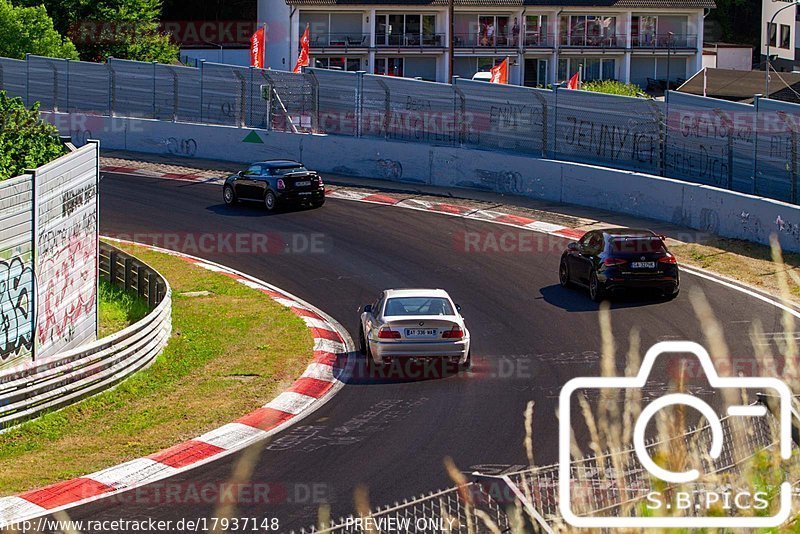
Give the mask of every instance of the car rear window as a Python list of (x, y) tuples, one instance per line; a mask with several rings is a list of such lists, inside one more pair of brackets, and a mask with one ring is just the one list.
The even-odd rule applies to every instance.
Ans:
[(398, 297), (388, 299), (386, 305), (384, 313), (385, 316), (401, 316), (424, 315), (454, 315), (454, 311), (448, 299), (439, 297)]
[(656, 253), (666, 253), (667, 251), (663, 242), (659, 237), (637, 237), (613, 238), (610, 243), (610, 249), (612, 253), (629, 254)]
[(291, 167), (276, 167), (271, 169), (272, 175), (281, 176), (292, 173), (302, 172), (306, 172), (308, 170), (303, 166), (295, 166)]

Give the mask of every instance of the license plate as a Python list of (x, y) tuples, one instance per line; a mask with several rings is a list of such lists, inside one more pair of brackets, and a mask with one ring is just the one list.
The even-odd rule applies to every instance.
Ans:
[(294, 186), (301, 187), (311, 186), (311, 181), (297, 181)]
[(311, 192), (299, 192), (298, 195), (303, 196), (308, 196), (312, 194)]
[(405, 329), (405, 336), (410, 338), (415, 337), (436, 337), (439, 332), (435, 329)]
[(634, 269), (654, 269), (656, 265), (655, 262), (632, 262), (631, 264), (631, 268)]

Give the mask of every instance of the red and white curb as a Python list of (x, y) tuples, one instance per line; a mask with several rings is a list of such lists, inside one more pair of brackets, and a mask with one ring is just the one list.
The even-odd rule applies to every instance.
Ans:
[[(195, 257), (156, 247), (136, 243), (153, 250), (182, 258), (197, 266), (229, 277), (267, 295), (299, 316), (311, 331), (314, 340), (313, 359), (304, 372), (288, 389), (263, 406), (237, 420), (195, 438), (142, 458), (135, 459), (88, 475), (26, 492), (19, 495), (0, 498), (0, 529), (18, 523), (116, 494), (158, 481), (229, 455), (279, 432), (315, 411), (332, 398), (344, 385), (347, 376), (352, 372), (354, 344), (346, 330), (332, 318), (312, 305), (289, 293), (258, 279), (224, 266)], [(131, 244), (127, 241), (114, 240), (122, 243)]]
[(166, 173), (132, 166), (123, 166), (105, 165), (99, 169), (103, 172), (136, 175), (144, 177), (148, 177), (175, 180), (195, 182), (222, 183), (225, 179), (220, 177), (209, 177), (196, 173), (186, 173), (170, 172)]
[(539, 221), (528, 217), (510, 214), (492, 210), (487, 210), (435, 201), (430, 201), (415, 199), (404, 199), (389, 195), (332, 188), (328, 190), (326, 197), (390, 206), (427, 212), (432, 212), (450, 216), (471, 219), (525, 229), (547, 234), (574, 239), (578, 239), (584, 235), (585, 231), (556, 224)]

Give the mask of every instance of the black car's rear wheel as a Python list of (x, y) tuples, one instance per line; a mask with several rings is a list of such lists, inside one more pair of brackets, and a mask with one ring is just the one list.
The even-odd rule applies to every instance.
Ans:
[(561, 286), (565, 288), (571, 287), (572, 285), (570, 278), (568, 267), (566, 261), (562, 260), (560, 263), (559, 272), (559, 281)]
[(272, 191), (268, 191), (265, 196), (264, 202), (265, 208), (269, 211), (274, 211), (277, 205), (277, 199), (275, 195)]
[(223, 189), (223, 199), (226, 205), (232, 205), (237, 204), (238, 200), (234, 191), (233, 187), (229, 185), (225, 185)]
[(325, 204), (325, 199), (324, 197), (319, 200), (313, 201), (312, 200), (311, 206), (314, 208), (318, 208)]
[(605, 295), (605, 291), (601, 286), (598, 279), (595, 271), (592, 271), (590, 275), (589, 282), (589, 294), (591, 299), (595, 302), (600, 302), (604, 299)]

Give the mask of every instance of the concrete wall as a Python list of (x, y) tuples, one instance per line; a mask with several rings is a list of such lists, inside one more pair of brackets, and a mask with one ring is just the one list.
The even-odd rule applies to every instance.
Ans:
[(89, 137), (99, 138), (105, 148), (169, 155), (178, 160), (183, 156), (243, 162), (272, 158), (296, 158), (319, 171), (387, 180), (476, 189), (525, 196), (543, 200), (591, 207), (683, 225), (705, 232), (767, 244), (771, 233), (777, 231), (785, 250), (800, 251), (800, 207), (777, 201), (645, 174), (580, 164), (518, 156), (507, 153), (335, 136), (290, 134), (228, 127), (103, 117), (71, 116), (64, 114), (43, 113), (44, 117), (56, 124), (64, 135), (71, 135), (77, 144)]

